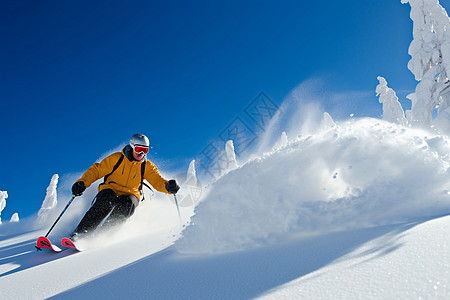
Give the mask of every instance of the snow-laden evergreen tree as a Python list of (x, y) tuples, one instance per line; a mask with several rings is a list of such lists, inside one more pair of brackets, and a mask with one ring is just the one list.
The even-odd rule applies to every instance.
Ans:
[[(0, 217), (1, 215), (1, 213), (6, 206), (6, 200), (8, 197), (8, 195), (6, 191), (0, 191)], [(1, 223), (1, 217), (0, 218), (0, 225)]]
[(195, 164), (195, 160), (192, 160), (189, 165), (186, 177), (187, 178), (184, 184), (197, 187), (198, 180), (196, 176)]
[(387, 82), (384, 77), (378, 76), (379, 83), (376, 88), (376, 93), (379, 97), (379, 101), (383, 106), (383, 119), (387, 121), (399, 124), (406, 126), (408, 123), (403, 110), (396, 94), (395, 91), (387, 86)]
[(57, 192), (56, 190), (59, 177), (58, 174), (54, 174), (51, 179), (51, 181), (48, 187), (47, 188), (46, 196), (41, 206), (41, 208), (38, 213), (38, 222), (43, 222), (47, 217), (50, 212), (57, 204)]
[(18, 213), (14, 213), (11, 218), (10, 221), (10, 223), (15, 223), (19, 222), (19, 217)]
[(413, 21), (413, 40), (410, 45), (408, 52), (411, 56), (408, 66), (409, 70), (414, 74), (415, 79), (419, 81), (414, 93), (408, 96), (412, 103), (411, 112), (407, 116), (411, 124), (417, 126), (428, 126), (432, 124), (433, 114), (435, 110), (438, 115), (450, 106), (450, 85), (449, 81), (450, 67), (450, 33), (448, 30), (450, 27), (450, 20), (444, 8), (439, 4), (438, 0), (401, 0), (402, 4), (409, 3), (411, 7), (411, 11), (410, 16)]
[(225, 148), (227, 161), (227, 165), (225, 169), (228, 171), (235, 169), (238, 167), (233, 141), (231, 140), (230, 140), (226, 142), (226, 146)]
[(285, 131), (284, 130), (281, 134), (280, 138), (275, 143), (273, 147), (273, 150), (278, 150), (283, 148), (287, 146), (288, 144), (288, 139), (287, 135)]
[(286, 132), (283, 131), (278, 142), (276, 143), (275, 148), (276, 149), (278, 149), (286, 147), (288, 144), (288, 138)]
[(332, 128), (336, 126), (336, 125), (333, 119), (329, 113), (325, 112), (323, 114), (323, 118), (321, 123), (321, 127), (324, 129), (328, 128)]
[[(202, 190), (199, 186), (198, 180), (196, 176), (195, 164), (195, 160), (192, 160), (189, 165), (188, 170), (186, 174), (186, 180), (181, 184), (181, 188), (177, 195), (178, 200), (180, 207), (188, 207), (194, 205), (199, 199), (201, 195)], [(173, 199), (173, 195), (167, 195), (168, 199)]]

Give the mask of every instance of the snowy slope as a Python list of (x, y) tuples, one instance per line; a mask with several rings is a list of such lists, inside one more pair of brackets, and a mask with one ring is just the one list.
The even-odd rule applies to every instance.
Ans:
[[(448, 175), (450, 144), (447, 138), (374, 119), (359, 119), (340, 123), (326, 122), (316, 133), (287, 140), (284, 134), (282, 147), (257, 157), (225, 175), (206, 189), (187, 228), (179, 235), (182, 229), (175, 207), (168, 197), (158, 197), (143, 203), (129, 222), (114, 232), (102, 235), (81, 245), (86, 250), (77, 254), (69, 250), (61, 253), (35, 252), (34, 239), (46, 232), (48, 227), (35, 231), (29, 231), (26, 220), (0, 226), (0, 299), (82, 298), (199, 299), (300, 298), (304, 299), (409, 298), (433, 298), (444, 299), (450, 297), (449, 248), (450, 179)], [(62, 232), (69, 230), (85, 207), (80, 203), (74, 203), (68, 218), (55, 233), (55, 241)], [(183, 222), (188, 222), (192, 214), (191, 207), (181, 207)]]
[(450, 296), (449, 257), (448, 229), (450, 218), (447, 217), (422, 224), (415, 223), (336, 233), (301, 239), (270, 247), (266, 247), (224, 255), (196, 257), (182, 256), (172, 249), (158, 255), (148, 257), (70, 291), (59, 295), (65, 299), (105, 297), (163, 299), (247, 299), (259, 297), (269, 299), (410, 299), (426, 298), (445, 299)]
[[(168, 247), (178, 238), (181, 228), (177, 215), (170, 202), (164, 203), (144, 202), (135, 216), (131, 221), (114, 231), (105, 233), (87, 240), (80, 241), (79, 246), (85, 251), (78, 253), (70, 249), (57, 253), (46, 250), (38, 252), (33, 248), (37, 237), (45, 234), (48, 229), (2, 236), (0, 243), (1, 271), (0, 286), (0, 298), (6, 299), (3, 297), (25, 299), (42, 299), (52, 296), (90, 281)], [(60, 236), (50, 233), (50, 238), (55, 244), (59, 245)], [(147, 218), (151, 218), (150, 222)]]
[(299, 298), (330, 299), (448, 299), (450, 295), (450, 245), (448, 235), (450, 223), (450, 216), (422, 223), (412, 223), (394, 226), (381, 227), (353, 232), (346, 233), (347, 237), (341, 237), (340, 242), (347, 240), (360, 241), (368, 241), (353, 248), (347, 246), (349, 251), (334, 261), (317, 270), (274, 289), (265, 294), (263, 299), (280, 299), (294, 295)]
[(324, 127), (315, 134), (302, 136), (293, 140), (285, 147), (252, 160), (217, 181), (204, 202), (197, 209), (193, 221), (196, 226), (190, 226), (184, 233), (185, 238), (178, 243), (181, 252), (188, 253), (230, 252), (275, 243), (293, 237), (342, 230), (348, 230), (406, 222), (444, 214), (450, 212), (450, 178), (447, 170), (450, 165), (450, 142), (446, 137), (433, 135), (424, 131), (416, 130), (375, 119), (361, 119), (344, 122), (338, 126)]

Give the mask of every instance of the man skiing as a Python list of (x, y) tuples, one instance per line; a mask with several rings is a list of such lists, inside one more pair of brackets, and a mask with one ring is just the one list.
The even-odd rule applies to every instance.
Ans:
[(86, 213), (77, 227), (70, 236), (72, 240), (77, 239), (83, 235), (91, 232), (96, 229), (98, 225), (104, 221), (104, 225), (116, 224), (126, 220), (133, 215), (135, 209), (138, 205), (143, 194), (143, 180), (145, 179), (157, 190), (164, 193), (176, 194), (180, 187), (174, 179), (170, 180), (164, 179), (157, 168), (151, 161), (147, 160), (147, 154), (149, 150), (149, 140), (144, 134), (136, 134), (131, 137), (128, 145), (123, 148), (121, 152), (117, 152), (110, 155), (100, 162), (93, 165), (72, 185), (72, 195), (79, 196), (94, 182), (99, 179), (104, 177), (104, 182), (99, 185), (96, 200)]

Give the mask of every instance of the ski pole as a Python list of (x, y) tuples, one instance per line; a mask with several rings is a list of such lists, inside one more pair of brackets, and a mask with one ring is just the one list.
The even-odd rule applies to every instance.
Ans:
[(175, 201), (175, 202), (177, 209), (180, 222), (182, 224), (181, 216), (178, 203), (177, 199), (176, 194), (173, 194)]
[(52, 230), (56, 224), (60, 219), (72, 202), (76, 196), (74, 195), (72, 195), (72, 197), (66, 206), (57, 219), (51, 227), (45, 236), (46, 238)]

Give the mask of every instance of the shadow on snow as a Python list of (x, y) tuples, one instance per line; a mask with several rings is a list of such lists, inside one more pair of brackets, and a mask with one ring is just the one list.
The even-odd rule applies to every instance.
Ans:
[(63, 251), (56, 253), (51, 250), (45, 249), (38, 251), (35, 247), (36, 243), (36, 239), (32, 239), (15, 244), (0, 248), (0, 268), (4, 265), (10, 264), (16, 267), (2, 272), (0, 270), (0, 278), (43, 264), (68, 256), (77, 252), (70, 249), (63, 249)]
[(374, 248), (366, 251), (362, 256), (367, 255), (368, 259), (374, 252), (383, 255), (399, 249), (398, 238), (405, 231), (423, 222), (405, 224), (384, 226), (375, 228), (325, 234), (324, 235), (294, 240), (287, 243), (235, 253), (212, 256), (188, 256), (179, 254), (174, 246), (163, 252), (149, 256), (105, 275), (97, 279), (57, 295), (53, 298), (71, 299), (88, 298), (92, 299), (110, 297), (118, 298), (211, 299), (247, 299), (260, 296), (272, 289), (313, 272), (331, 263), (371, 240), (378, 239)]

